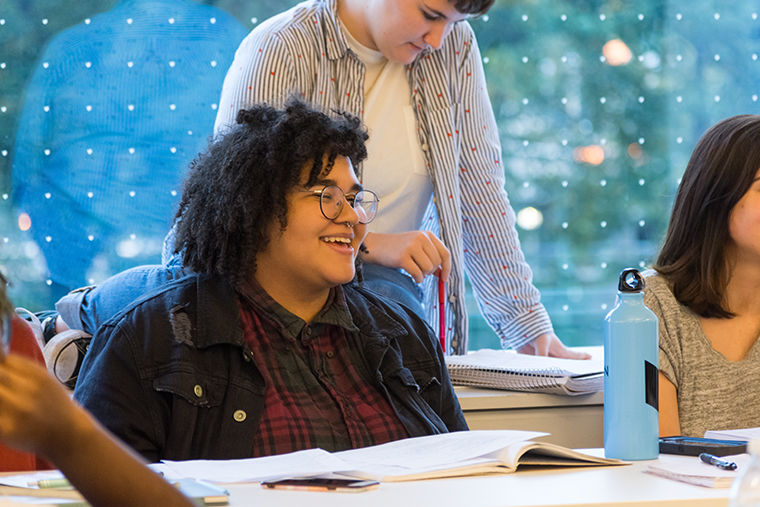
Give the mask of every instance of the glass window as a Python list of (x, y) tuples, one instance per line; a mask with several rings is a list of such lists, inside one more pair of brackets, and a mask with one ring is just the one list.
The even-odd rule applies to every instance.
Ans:
[[(557, 334), (570, 345), (601, 344), (603, 319), (614, 303), (619, 271), (629, 266), (644, 268), (652, 264), (664, 235), (677, 185), (696, 141), (714, 123), (732, 115), (758, 112), (760, 89), (760, 10), (756, 2), (742, 0), (731, 4), (670, 0), (637, 2), (595, 1), (499, 2), (489, 15), (473, 22), (481, 46), (490, 93), (501, 135), (508, 193), (517, 218), (521, 242)], [(472, 348), (494, 346), (492, 337), (473, 304), (472, 329), (484, 329), (472, 335)]]
[[(516, 213), (522, 246), (558, 335), (571, 345), (601, 344), (602, 319), (614, 302), (617, 274), (626, 266), (645, 267), (652, 262), (665, 229), (678, 179), (698, 138), (712, 124), (733, 114), (757, 112), (760, 92), (760, 23), (756, 1), (739, 0), (726, 7), (722, 2), (565, 0), (497, 2), (488, 15), (471, 20), (480, 44), (492, 103), (500, 131), (509, 196)], [(240, 39), (257, 24), (295, 1), (244, 0), (138, 0), (106, 1), (6, 0), (0, 10), (0, 268), (14, 283), (11, 293), (17, 304), (36, 309), (49, 308), (65, 290), (98, 281), (131, 265), (160, 262), (161, 243), (173, 217), (187, 164), (205, 146), (212, 131), (221, 84)], [(471, 298), (472, 348), (499, 345)]]
[(222, 82), (239, 42), (257, 22), (281, 8), (273, 2), (213, 2), (210, 6), (187, 0), (142, 0), (61, 2), (9, 0), (0, 9), (0, 38), (3, 48), (0, 91), (3, 119), (0, 134), (3, 143), (0, 164), (2, 199), (0, 264), (14, 282), (12, 294), (18, 304), (45, 308), (70, 289), (97, 282), (132, 265), (160, 262), (162, 241), (171, 224), (188, 164), (206, 146), (212, 130)]

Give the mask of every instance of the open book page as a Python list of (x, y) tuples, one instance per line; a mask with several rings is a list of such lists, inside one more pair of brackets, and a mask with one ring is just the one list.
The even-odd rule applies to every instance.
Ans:
[[(442, 477), (512, 473), (524, 459), (532, 464), (574, 465), (578, 464), (597, 465), (624, 464), (622, 461), (589, 456), (552, 444), (531, 441), (547, 433), (506, 430), (473, 430), (410, 438), (369, 447), (332, 453), (317, 449), (261, 458), (225, 460), (166, 461), (152, 467), (163, 472), (170, 482), (182, 478), (193, 478), (219, 483), (249, 482), (275, 479), (335, 475), (379, 479), (385, 481), (400, 481)], [(540, 459), (532, 455), (543, 449)], [(574, 458), (572, 463), (564, 460)]]
[(337, 453), (343, 460), (356, 465), (356, 470), (349, 474), (369, 478), (373, 478), (386, 482), (415, 480), (430, 478), (512, 473), (525, 459), (525, 464), (570, 466), (575, 465), (609, 465), (624, 464), (619, 460), (600, 458), (583, 454), (554, 444), (535, 442), (526, 439), (545, 435), (540, 433), (503, 430), (480, 430), (409, 439), (376, 446)]
[(501, 454), (506, 461), (515, 462), (521, 466), (576, 466), (603, 465), (616, 465), (628, 463), (617, 459), (595, 456), (577, 451), (563, 446), (546, 442), (536, 442), (528, 441), (518, 445), (513, 445), (504, 450), (508, 454)]
[(588, 360), (576, 360), (519, 354), (513, 351), (501, 350), (481, 349), (462, 356), (446, 356), (446, 362), (452, 382), (458, 385), (469, 385), (490, 388), (572, 395), (585, 394), (603, 390), (603, 361), (600, 357)]
[[(547, 435), (546, 433), (508, 430), (478, 430), (456, 432), (405, 439), (374, 446), (344, 451), (334, 454), (350, 466), (347, 471), (350, 475), (387, 480), (409, 476), (413, 478), (453, 476), (442, 472), (459, 468), (457, 475), (469, 475), (461, 472), (463, 468), (472, 470), (472, 474), (492, 472), (494, 462), (491, 455), (513, 444)], [(500, 473), (513, 471), (508, 469)]]
[(750, 454), (742, 454), (720, 458), (735, 462), (738, 466), (737, 470), (724, 470), (701, 461), (698, 457), (664, 454), (660, 454), (658, 459), (647, 465), (646, 472), (678, 481), (705, 487), (720, 488), (728, 488), (744, 467), (749, 466)]
[(750, 428), (727, 430), (709, 430), (705, 432), (704, 437), (707, 438), (727, 440), (749, 441), (755, 439), (760, 439), (760, 428)]

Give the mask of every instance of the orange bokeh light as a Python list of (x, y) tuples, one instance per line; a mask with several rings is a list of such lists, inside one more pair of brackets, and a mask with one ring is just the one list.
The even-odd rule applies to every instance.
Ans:
[(573, 157), (575, 161), (595, 165), (599, 165), (604, 161), (605, 157), (604, 149), (598, 145), (591, 145), (587, 146), (576, 147), (573, 152)]
[(636, 143), (632, 143), (628, 146), (627, 151), (628, 155), (633, 159), (639, 159), (643, 155), (643, 151), (640, 144)]
[(614, 66), (618, 66), (627, 64), (633, 56), (631, 51), (627, 45), (620, 39), (612, 39), (603, 45), (602, 52), (608, 64)]
[(21, 231), (28, 231), (31, 227), (32, 224), (31, 219), (29, 215), (25, 213), (21, 213), (18, 218), (18, 226)]

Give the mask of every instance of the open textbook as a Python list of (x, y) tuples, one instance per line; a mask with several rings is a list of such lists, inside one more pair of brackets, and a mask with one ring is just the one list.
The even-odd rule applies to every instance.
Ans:
[(524, 391), (571, 395), (587, 394), (603, 390), (603, 359), (577, 360), (519, 354), (513, 351), (482, 349), (463, 355), (445, 357), (446, 363), (453, 384), (510, 390)]
[(411, 438), (358, 449), (332, 453), (319, 449), (313, 449), (282, 455), (249, 459), (217, 461), (204, 460), (182, 461), (167, 461), (153, 466), (171, 480), (181, 478), (201, 479), (219, 483), (249, 482), (292, 477), (306, 477), (335, 475), (374, 479), (387, 482), (449, 477), (513, 473), (519, 466), (530, 465), (563, 466), (589, 466), (626, 464), (622, 461), (587, 455), (561, 446), (532, 440), (546, 435), (546, 433), (504, 430), (474, 430)]

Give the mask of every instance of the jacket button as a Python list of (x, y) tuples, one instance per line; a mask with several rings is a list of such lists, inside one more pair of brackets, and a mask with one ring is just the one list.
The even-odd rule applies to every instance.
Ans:
[(201, 398), (203, 395), (203, 389), (201, 385), (195, 385), (193, 390), (196, 397)]
[(237, 422), (244, 422), (247, 417), (247, 413), (243, 410), (236, 410), (233, 415), (233, 419)]
[(333, 358), (335, 354), (334, 353), (333, 351), (327, 351), (326, 354), (327, 357), (331, 359)]

